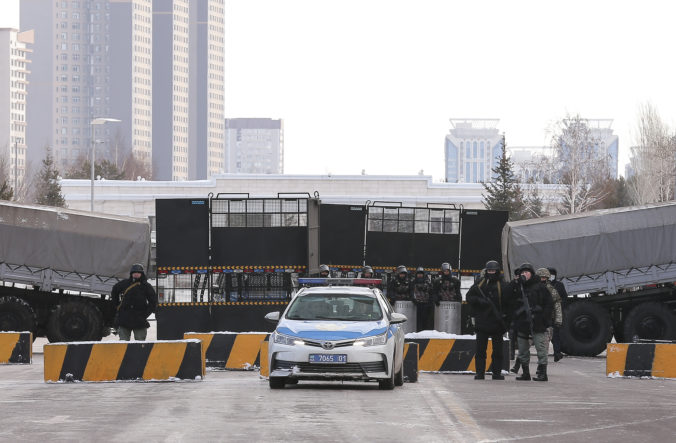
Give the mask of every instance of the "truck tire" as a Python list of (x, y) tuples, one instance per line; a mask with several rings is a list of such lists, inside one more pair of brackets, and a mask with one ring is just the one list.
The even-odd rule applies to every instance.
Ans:
[(599, 305), (590, 301), (580, 301), (569, 304), (564, 311), (564, 321), (560, 330), (562, 346), (564, 352), (570, 355), (585, 356), (595, 356), (602, 352), (606, 349), (606, 344), (610, 341), (612, 334), (612, 323), (609, 312)]
[(11, 296), (0, 297), (0, 331), (12, 331), (19, 332), (28, 331), (33, 332), (35, 337), (36, 323), (36, 317), (34, 312), (30, 305), (24, 300), (20, 298)]
[(676, 332), (676, 317), (665, 304), (657, 302), (646, 302), (640, 304), (632, 309), (629, 313), (624, 323), (624, 337), (627, 341), (632, 342), (638, 339), (671, 340), (675, 338)]
[(103, 325), (103, 317), (101, 311), (92, 303), (83, 299), (72, 299), (61, 302), (50, 315), (47, 326), (47, 338), (51, 342), (92, 341), (97, 341), (101, 340), (101, 332)]

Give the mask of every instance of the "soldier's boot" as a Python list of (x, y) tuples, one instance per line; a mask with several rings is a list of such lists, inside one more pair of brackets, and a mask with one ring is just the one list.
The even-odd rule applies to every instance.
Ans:
[(518, 374), (521, 364), (520, 360), (517, 358), (515, 361), (514, 365), (510, 370), (511, 373)]
[(475, 359), (475, 366), (476, 374), (474, 377), (475, 380), (484, 380), (485, 378), (485, 360), (481, 360), (477, 359), (476, 361)]
[(533, 381), (548, 381), (547, 372), (547, 365), (538, 365), (538, 367), (536, 377), (533, 378)]
[(531, 378), (528, 365), (523, 365), (522, 363), (521, 367), (522, 365), (523, 372), (521, 376), (516, 377), (516, 380), (524, 381), (528, 381), (532, 379)]

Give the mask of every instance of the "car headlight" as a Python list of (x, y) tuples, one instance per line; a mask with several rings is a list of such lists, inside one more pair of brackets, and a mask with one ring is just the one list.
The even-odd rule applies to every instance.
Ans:
[(387, 338), (387, 333), (385, 333), (380, 335), (369, 337), (364, 338), (356, 340), (353, 344), (353, 346), (371, 346), (382, 345), (386, 344)]
[(296, 337), (289, 336), (275, 332), (272, 335), (272, 341), (275, 343), (287, 345), (289, 346), (300, 345), (304, 344), (304, 341)]

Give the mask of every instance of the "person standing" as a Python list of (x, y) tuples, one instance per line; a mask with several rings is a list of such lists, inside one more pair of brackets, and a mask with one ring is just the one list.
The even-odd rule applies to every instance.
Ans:
[(548, 352), (547, 329), (551, 325), (553, 305), (550, 293), (535, 274), (534, 267), (529, 263), (524, 263), (519, 267), (520, 273), (514, 301), (516, 308), (513, 315), (515, 316), (519, 356), (523, 372), (521, 376), (517, 377), (517, 380), (531, 380), (529, 368), (530, 356), (530, 345), (529, 338), (533, 338), (538, 358), (537, 374), (532, 380), (539, 381), (547, 381), (547, 356)]
[(117, 311), (113, 325), (117, 328), (120, 340), (129, 341), (133, 331), (134, 339), (138, 341), (145, 341), (147, 334), (147, 330), (150, 325), (146, 319), (155, 311), (157, 304), (157, 296), (152, 286), (148, 282), (142, 264), (135, 264), (131, 266), (129, 279), (122, 280), (114, 285), (111, 292), (111, 299)]
[(460, 280), (452, 275), (452, 270), (449, 263), (446, 262), (441, 264), (441, 275), (433, 282), (433, 289), (434, 303), (438, 306), (441, 301), (450, 301), (461, 302), (462, 300), (460, 289)]
[(417, 325), (418, 331), (427, 330), (434, 330), (434, 301), (432, 297), (432, 287), (425, 274), (423, 267), (418, 267), (416, 271), (415, 277), (411, 284), (412, 286), (412, 295), (413, 301), (416, 305), (417, 317)]
[(393, 307), (396, 301), (409, 300), (411, 299), (411, 283), (408, 276), (407, 268), (403, 265), (399, 265), (396, 270), (396, 276), (389, 282), (387, 290), (387, 297)]
[[(547, 350), (549, 347), (549, 342), (553, 342), (554, 329), (560, 327), (562, 323), (562, 315), (561, 298), (558, 293), (558, 292), (553, 286), (550, 281), (551, 274), (547, 268), (539, 268), (536, 272), (542, 283), (547, 289), (552, 297), (553, 305), (551, 325), (548, 329), (548, 341)], [(556, 358), (556, 351), (554, 351), (555, 361), (559, 361)]]
[(550, 273), (550, 282), (557, 292), (561, 300), (561, 326), (554, 325), (552, 337), (552, 343), (554, 354), (554, 361), (557, 362), (563, 358), (562, 348), (560, 336), (560, 330), (563, 320), (563, 307), (567, 299), (567, 292), (563, 283), (557, 279), (557, 271), (554, 267), (549, 267), (548, 270)]
[(492, 380), (505, 380), (501, 373), (503, 362), (503, 336), (507, 329), (509, 323), (508, 314), (512, 296), (514, 292), (510, 285), (501, 276), (500, 267), (497, 261), (491, 260), (486, 263), (485, 270), (485, 276), (472, 286), (467, 293), (467, 301), (475, 318), (476, 340), (475, 362), (476, 372), (475, 379), (483, 380), (485, 376), (488, 338), (492, 340)]

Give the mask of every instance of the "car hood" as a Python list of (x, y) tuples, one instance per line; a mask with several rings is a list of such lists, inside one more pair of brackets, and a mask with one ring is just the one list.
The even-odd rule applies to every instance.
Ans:
[(374, 321), (363, 321), (357, 322), (324, 320), (312, 321), (284, 320), (279, 323), (276, 332), (287, 335), (306, 339), (325, 340), (344, 340), (355, 339), (382, 334), (387, 331), (388, 325), (386, 320)]

